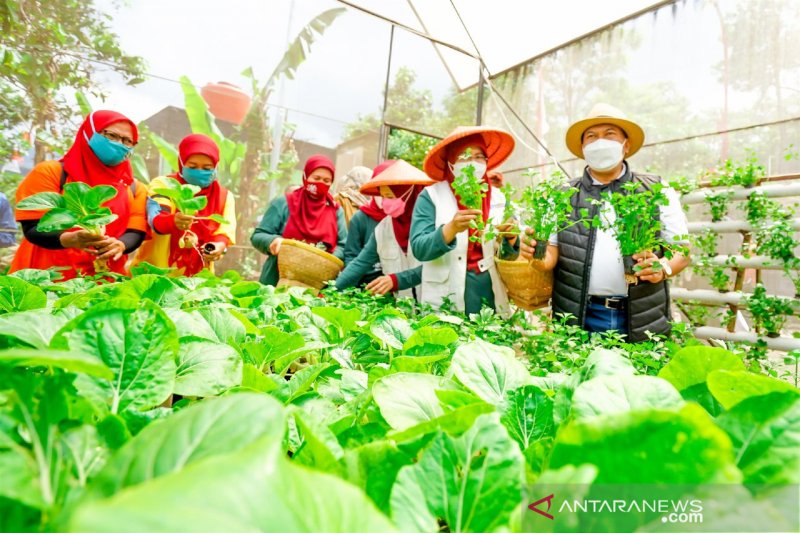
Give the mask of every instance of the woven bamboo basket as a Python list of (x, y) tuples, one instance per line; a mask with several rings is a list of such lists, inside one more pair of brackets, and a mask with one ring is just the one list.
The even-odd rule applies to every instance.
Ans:
[(282, 243), (278, 254), (279, 286), (300, 286), (319, 290), (323, 288), (326, 282), (336, 278), (344, 266), (343, 262), (335, 256), (303, 242), (285, 238)]
[(533, 310), (547, 306), (552, 295), (553, 283), (553, 271), (541, 271), (534, 268), (526, 261), (522, 259), (512, 261), (504, 260), (495, 257), (495, 261), (499, 275), (506, 287), (509, 298), (519, 307), (526, 310)]

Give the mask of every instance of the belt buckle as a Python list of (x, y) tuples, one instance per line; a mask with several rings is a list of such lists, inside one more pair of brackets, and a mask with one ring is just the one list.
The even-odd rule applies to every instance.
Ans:
[[(604, 300), (604, 304), (603, 304), (605, 308), (613, 310), (619, 310), (618, 304), (622, 301), (618, 298), (613, 298), (606, 297)], [(615, 305), (613, 306), (609, 305), (609, 303), (613, 303)]]

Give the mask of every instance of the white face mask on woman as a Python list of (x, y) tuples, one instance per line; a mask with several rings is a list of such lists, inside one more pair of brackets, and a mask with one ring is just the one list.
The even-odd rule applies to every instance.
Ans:
[(603, 172), (611, 170), (621, 163), (623, 159), (623, 144), (613, 140), (607, 139), (599, 139), (583, 147), (583, 151), (584, 159), (589, 167), (593, 170)]
[(487, 163), (478, 161), (460, 161), (453, 164), (449, 164), (454, 177), (458, 177), (467, 166), (472, 166), (474, 170), (474, 175), (478, 180), (483, 179), (487, 168)]

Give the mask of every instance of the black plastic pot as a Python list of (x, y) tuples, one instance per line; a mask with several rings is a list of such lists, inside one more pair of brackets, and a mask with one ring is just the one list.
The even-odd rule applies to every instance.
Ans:
[(536, 244), (534, 248), (533, 259), (541, 260), (545, 258), (547, 246), (548, 246), (548, 240), (537, 240)]
[(634, 276), (635, 274), (634, 267), (636, 263), (632, 255), (623, 256), (623, 262), (625, 275), (630, 276)]

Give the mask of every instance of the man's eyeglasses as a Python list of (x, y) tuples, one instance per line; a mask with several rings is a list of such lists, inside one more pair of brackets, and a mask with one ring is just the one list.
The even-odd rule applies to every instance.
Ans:
[(111, 131), (107, 130), (102, 130), (100, 133), (105, 137), (111, 141), (120, 143), (127, 147), (134, 147), (136, 144), (131, 138), (123, 136)]

